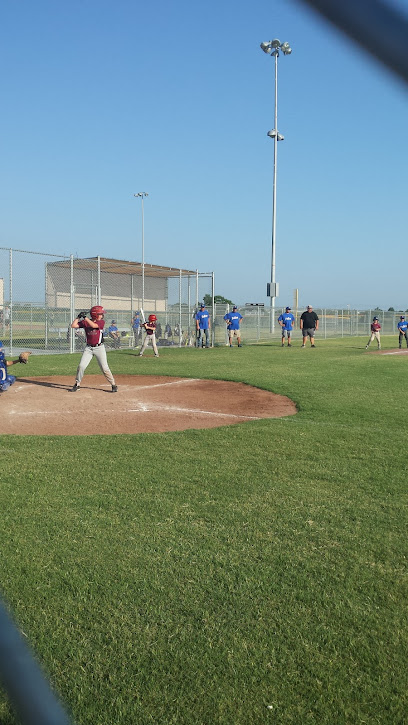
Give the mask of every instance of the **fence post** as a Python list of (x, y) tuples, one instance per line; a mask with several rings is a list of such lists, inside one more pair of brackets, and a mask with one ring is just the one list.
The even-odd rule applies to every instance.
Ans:
[(71, 320), (74, 320), (75, 316), (75, 301), (74, 278), (74, 273), (73, 256), (71, 253), (70, 260), (70, 310), (69, 331), (70, 353), (74, 353), (74, 333), (71, 327)]
[(179, 274), (179, 347), (181, 347), (182, 343), (182, 271), (180, 267)]
[(9, 336), (10, 356), (14, 355), (13, 354), (13, 275), (13, 261), (12, 248), (10, 248), (9, 253), (9, 278), (10, 276), (9, 285), (10, 299), (9, 306), (10, 310), (9, 327)]

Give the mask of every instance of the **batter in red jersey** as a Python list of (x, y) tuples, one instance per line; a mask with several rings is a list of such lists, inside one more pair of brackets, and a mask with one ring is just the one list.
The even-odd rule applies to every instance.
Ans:
[(111, 384), (112, 392), (117, 392), (117, 387), (113, 376), (108, 365), (105, 346), (103, 340), (103, 331), (105, 323), (103, 316), (105, 312), (102, 306), (96, 305), (90, 311), (90, 318), (86, 317), (86, 313), (82, 313), (71, 323), (71, 328), (76, 329), (80, 328), (84, 329), (86, 337), (86, 346), (79, 364), (76, 375), (75, 383), (71, 391), (75, 392), (79, 390), (84, 373), (92, 358), (95, 357), (101, 370), (107, 381)]

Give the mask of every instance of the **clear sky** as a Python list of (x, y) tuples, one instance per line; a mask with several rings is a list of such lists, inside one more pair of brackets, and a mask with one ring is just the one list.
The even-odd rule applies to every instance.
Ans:
[(216, 291), (238, 303), (266, 301), (266, 284), (270, 278), (272, 211), (273, 143), (266, 134), (274, 125), (274, 60), (260, 51), (260, 42), (277, 38), (289, 41), (294, 53), (279, 58), (278, 129), (286, 138), (278, 145), (276, 271), (281, 293), (276, 305), (292, 304), (294, 288), (299, 288), (301, 306), (408, 308), (405, 261), (407, 246), (407, 161), (408, 87), (297, 0), (216, 0), (195, 3), (190, 0), (17, 0), (2, 0), (0, 25), (1, 101), (0, 246), (82, 256), (104, 256), (141, 261), (141, 203), (132, 194), (145, 190), (145, 262), (215, 272)]

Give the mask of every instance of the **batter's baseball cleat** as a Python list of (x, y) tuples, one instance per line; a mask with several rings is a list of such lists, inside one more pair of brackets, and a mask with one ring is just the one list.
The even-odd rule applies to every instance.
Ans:
[(313, 344), (310, 346), (313, 348), (315, 348), (315, 345)]
[(238, 344), (238, 347), (242, 347), (242, 344)]
[(291, 347), (292, 346), (291, 343), (287, 343), (289, 344), (286, 346)]
[(71, 392), (75, 392), (79, 390), (80, 388), (80, 387), (76, 382), (72, 388), (71, 387)]
[(304, 344), (302, 344), (301, 347), (304, 348), (307, 346)]
[(160, 356), (157, 354), (153, 355), (158, 358)]
[(112, 392), (117, 392), (118, 390), (118, 389), (117, 385), (112, 385)]

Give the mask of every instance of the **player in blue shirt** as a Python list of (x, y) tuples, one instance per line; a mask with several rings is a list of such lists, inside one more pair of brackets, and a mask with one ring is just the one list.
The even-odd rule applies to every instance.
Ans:
[(400, 321), (397, 326), (399, 333), (399, 348), (401, 349), (402, 345), (402, 341), (404, 337), (405, 338), (406, 344), (408, 349), (408, 322), (406, 321), (404, 316), (400, 316)]
[(237, 337), (238, 347), (242, 347), (241, 340), (240, 321), (243, 319), (241, 314), (237, 311), (237, 307), (238, 306), (234, 305), (231, 312), (229, 312), (223, 317), (227, 324), (227, 328), (230, 348), (232, 345), (234, 335)]
[(201, 303), (200, 309), (195, 316), (196, 321), (197, 341), (197, 347), (204, 347), (204, 342), (203, 338), (205, 333), (206, 341), (206, 348), (210, 348), (210, 330), (211, 328), (210, 315), (208, 311), (205, 307), (205, 303)]
[(287, 335), (288, 342), (286, 346), (291, 347), (291, 333), (295, 319), (291, 311), (291, 309), (288, 305), (285, 312), (280, 315), (278, 319), (278, 322), (282, 329), (282, 348), (284, 345), (285, 335)]
[(118, 329), (116, 325), (116, 321), (112, 320), (111, 324), (108, 329), (108, 333), (109, 335), (112, 339), (114, 348), (120, 348), (120, 334)]

